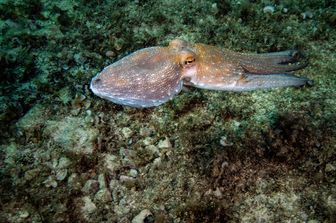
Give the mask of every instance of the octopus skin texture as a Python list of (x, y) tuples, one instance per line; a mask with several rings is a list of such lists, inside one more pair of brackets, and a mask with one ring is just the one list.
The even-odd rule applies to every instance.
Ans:
[(293, 50), (270, 53), (257, 54), (247, 53), (239, 53), (213, 46), (202, 44), (191, 44), (183, 40), (175, 39), (166, 47), (151, 47), (142, 49), (135, 52), (106, 67), (92, 79), (90, 87), (94, 94), (115, 103), (128, 106), (141, 108), (157, 106), (162, 104), (171, 99), (181, 91), (183, 85), (187, 85), (204, 89), (228, 91), (237, 91), (237, 92), (280, 87), (310, 85), (312, 81), (304, 77), (294, 76), (291, 72), (305, 67), (307, 63), (300, 61), (299, 53)]

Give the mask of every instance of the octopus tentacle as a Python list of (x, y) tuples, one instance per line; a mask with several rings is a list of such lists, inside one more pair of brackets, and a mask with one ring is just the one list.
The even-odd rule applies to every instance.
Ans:
[(308, 65), (308, 61), (303, 58), (301, 54), (297, 51), (293, 50), (283, 51), (279, 52), (248, 55), (244, 56), (247, 58), (242, 58), (241, 65), (246, 72), (257, 74), (274, 74), (295, 71), (303, 68)]
[(247, 74), (243, 75), (241, 79), (237, 81), (235, 88), (236, 91), (248, 91), (260, 89), (266, 89), (278, 87), (285, 87), (289, 86), (296, 87), (302, 86), (307, 84), (310, 85), (313, 83), (308, 79), (303, 77), (298, 77), (294, 75), (290, 74), (255, 74), (245, 73)]

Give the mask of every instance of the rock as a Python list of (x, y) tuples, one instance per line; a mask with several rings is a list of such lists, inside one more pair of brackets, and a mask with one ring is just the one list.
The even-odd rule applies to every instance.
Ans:
[(104, 203), (106, 203), (112, 201), (112, 197), (110, 191), (107, 189), (105, 188), (100, 190), (96, 193), (95, 198), (98, 200)]
[(110, 154), (106, 154), (104, 160), (105, 166), (111, 173), (115, 173), (121, 166), (120, 160), (119, 160), (117, 156)]
[(148, 137), (152, 134), (153, 131), (149, 128), (143, 127), (145, 128), (141, 128), (139, 132), (141, 136)]
[(160, 152), (158, 148), (157, 147), (153, 145), (148, 145), (150, 146), (146, 146), (145, 149), (153, 156), (157, 156), (155, 157), (159, 156)]
[(313, 13), (311, 11), (307, 11), (303, 13), (301, 13), (302, 19), (312, 19), (313, 17)]
[(142, 210), (138, 215), (137, 215), (133, 218), (131, 222), (134, 223), (141, 223), (154, 222), (153, 216), (151, 212), (147, 209)]
[(135, 187), (137, 183), (137, 180), (134, 178), (129, 176), (123, 175), (121, 175), (120, 178), (120, 182), (128, 188), (130, 189), (131, 188)]
[(132, 169), (129, 171), (129, 175), (134, 178), (136, 178), (138, 175), (138, 171), (136, 169)]
[(99, 182), (96, 180), (88, 180), (85, 184), (83, 188), (82, 187), (82, 192), (86, 194), (86, 195), (95, 194), (99, 189)]
[(82, 200), (84, 203), (84, 204), (81, 209), (81, 210), (83, 214), (86, 218), (91, 214), (97, 209), (96, 205), (93, 203), (89, 196), (86, 196), (82, 198)]
[(159, 169), (161, 167), (162, 163), (161, 157), (157, 157), (159, 158), (154, 159), (153, 163), (153, 167)]
[(67, 181), (70, 188), (77, 190), (80, 190), (82, 185), (81, 184), (80, 178), (79, 177), (77, 173), (75, 173), (71, 174), (68, 178), (68, 181)]
[(163, 149), (168, 149), (172, 148), (172, 146), (170, 142), (168, 137), (167, 137), (163, 140), (159, 141), (158, 146), (158, 148)]
[(220, 139), (220, 145), (224, 146), (224, 147), (228, 146), (232, 146), (233, 144), (227, 141), (227, 137), (226, 136), (222, 136)]
[(130, 138), (133, 133), (131, 129), (127, 127), (124, 127), (121, 131), (123, 135), (126, 139)]
[(223, 195), (222, 194), (221, 190), (217, 187), (215, 191), (213, 191), (214, 196), (215, 196), (220, 199), (220, 197), (221, 199)]
[(111, 58), (115, 56), (115, 53), (112, 51), (106, 51), (105, 56), (106, 54), (106, 56)]
[(37, 177), (39, 175), (40, 171), (40, 169), (38, 168), (34, 168), (36, 169), (33, 169), (26, 171), (24, 176), (25, 180), (29, 180), (28, 181), (32, 180), (32, 179)]
[(57, 182), (54, 178), (53, 176), (49, 176), (43, 183), (44, 183), (46, 187), (51, 187), (56, 188), (58, 186)]
[(30, 215), (28, 211), (24, 210), (20, 211), (19, 211), (18, 215), (19, 213), (19, 218), (24, 219), (28, 218)]
[(58, 169), (60, 170), (56, 170), (56, 179), (59, 181), (61, 181), (65, 179), (67, 175), (68, 172), (67, 169)]
[(20, 129), (25, 130), (23, 131), (29, 132), (36, 128), (41, 128), (39, 127), (45, 124), (45, 116), (47, 111), (46, 110), (45, 106), (44, 106), (40, 104), (37, 104), (29, 110), (16, 124), (16, 126)]
[(267, 6), (263, 8), (263, 12), (266, 14), (270, 14), (274, 13), (275, 9), (275, 7), (273, 6)]
[(106, 188), (106, 185), (105, 176), (103, 173), (98, 175), (98, 180), (100, 189), (102, 189)]
[(71, 162), (69, 158), (65, 157), (61, 157), (58, 162), (57, 168), (66, 168), (70, 166), (71, 164)]
[(148, 146), (152, 144), (153, 143), (153, 139), (151, 137), (147, 137), (142, 141), (145, 146)]
[(90, 126), (89, 123), (85, 123), (82, 118), (72, 117), (66, 117), (59, 121), (48, 121), (44, 130), (45, 135), (50, 135), (51, 140), (56, 144), (60, 146), (65, 150), (78, 154), (92, 154), (98, 134), (98, 130)]
[(325, 172), (332, 172), (336, 170), (336, 167), (333, 165), (329, 163), (327, 165), (326, 163)]

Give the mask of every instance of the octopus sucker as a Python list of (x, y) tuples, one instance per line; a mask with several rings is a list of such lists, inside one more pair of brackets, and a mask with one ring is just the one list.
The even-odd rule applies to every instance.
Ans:
[(291, 50), (276, 52), (259, 54), (234, 52), (229, 50), (214, 46), (203, 44), (192, 44), (183, 40), (175, 39), (166, 47), (150, 47), (139, 50), (106, 67), (92, 79), (90, 87), (94, 94), (98, 96), (118, 104), (134, 107), (143, 108), (157, 106), (163, 104), (171, 99), (181, 91), (183, 85), (190, 85), (198, 88), (227, 91), (247, 91), (280, 87), (311, 85), (312, 81), (307, 78), (295, 76), (291, 72), (305, 67), (307, 63), (300, 55), (299, 51)]

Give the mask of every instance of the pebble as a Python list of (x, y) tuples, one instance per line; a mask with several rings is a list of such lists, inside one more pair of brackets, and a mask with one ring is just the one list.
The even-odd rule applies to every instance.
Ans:
[(159, 156), (160, 152), (158, 148), (157, 147), (153, 145), (150, 145), (145, 147), (147, 151), (150, 151), (148, 152), (154, 156)]
[(106, 188), (106, 185), (105, 176), (102, 172), (102, 174), (99, 174), (98, 179), (100, 189)]
[(112, 201), (112, 197), (110, 191), (107, 189), (105, 188), (100, 190), (96, 193), (95, 198), (98, 200), (104, 203), (106, 203)]
[(139, 133), (140, 133), (141, 136), (147, 137), (151, 135), (152, 134), (152, 130), (150, 128), (144, 127), (145, 128), (141, 128)]
[(19, 216), (20, 218), (24, 218), (24, 219), (29, 217), (29, 215), (30, 215), (28, 211), (24, 210), (23, 211), (19, 211)]
[(51, 187), (56, 188), (58, 186), (57, 182), (54, 178), (53, 176), (49, 176), (48, 179), (43, 182), (44, 183), (46, 187)]
[(99, 182), (96, 180), (88, 180), (85, 184), (83, 188), (82, 187), (82, 192), (88, 195), (90, 194), (94, 194), (98, 191), (99, 187)]
[(153, 163), (153, 167), (156, 168), (158, 168), (159, 169), (162, 165), (161, 166), (162, 162), (161, 157), (157, 157), (159, 158), (154, 159)]
[(336, 167), (333, 165), (329, 163), (327, 165), (326, 163), (325, 171), (328, 172), (332, 172), (336, 170)]
[(81, 183), (79, 177), (77, 173), (72, 173), (68, 178), (68, 184), (72, 189), (79, 190), (81, 189)]
[(67, 169), (59, 169), (61, 170), (57, 170), (56, 173), (56, 179), (59, 181), (61, 181), (65, 179), (67, 175), (68, 172)]
[(222, 194), (221, 190), (217, 187), (215, 191), (213, 191), (214, 196), (216, 196), (218, 198), (222, 198), (223, 195)]
[(39, 175), (40, 171), (37, 167), (36, 169), (33, 169), (26, 171), (24, 176), (25, 180), (29, 180), (28, 181), (32, 180), (32, 179), (37, 177)]
[(263, 12), (266, 13), (270, 14), (274, 13), (275, 9), (274, 6), (267, 6), (263, 8)]
[(222, 136), (220, 139), (220, 145), (224, 146), (224, 147), (228, 146), (232, 146), (233, 144), (228, 142), (227, 139), (227, 137), (226, 136)]
[(97, 209), (96, 205), (93, 203), (89, 196), (86, 196), (82, 198), (83, 203), (84, 201), (84, 206), (82, 207), (82, 211), (85, 216), (87, 216), (92, 213)]
[(57, 168), (66, 168), (70, 166), (71, 164), (71, 162), (69, 158), (65, 157), (61, 157), (58, 162)]
[(307, 12), (301, 13), (302, 18), (305, 19), (312, 19), (313, 17), (313, 13), (309, 11), (305, 11)]
[(133, 218), (131, 222), (134, 223), (139, 223), (150, 222), (149, 218), (153, 218), (153, 216), (151, 212), (147, 209), (142, 210), (138, 215), (137, 215)]
[(130, 138), (133, 133), (131, 129), (127, 127), (124, 127), (121, 131), (123, 135), (126, 139)]
[(136, 178), (138, 175), (138, 171), (135, 169), (131, 169), (129, 173), (130, 176), (134, 178)]
[(159, 141), (158, 146), (158, 148), (163, 149), (168, 149), (172, 148), (172, 144), (170, 142), (169, 138), (167, 137), (163, 140)]
[(146, 146), (151, 145), (153, 143), (153, 139), (149, 137), (147, 137), (143, 140), (143, 144)]
[(112, 51), (106, 51), (105, 55), (108, 57), (110, 57), (110, 58), (115, 56), (115, 53)]
[(131, 188), (135, 187), (137, 182), (135, 178), (129, 176), (123, 175), (121, 175), (120, 178), (120, 182), (126, 186), (126, 187), (130, 189)]
[(121, 166), (120, 161), (117, 156), (110, 154), (106, 154), (105, 157), (104, 161), (105, 165), (106, 168), (112, 173), (116, 172)]

